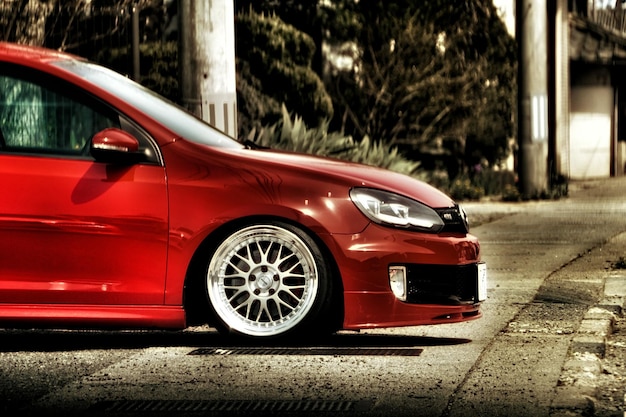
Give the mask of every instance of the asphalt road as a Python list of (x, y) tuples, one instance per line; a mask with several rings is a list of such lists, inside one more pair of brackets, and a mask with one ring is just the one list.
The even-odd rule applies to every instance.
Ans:
[(520, 203), (467, 203), (467, 211), (478, 225), (472, 231), (480, 238), (489, 276), (488, 300), (484, 304), (484, 318), (470, 322), (450, 325), (377, 330), (358, 333), (342, 332), (314, 345), (248, 346), (231, 344), (209, 328), (196, 328), (183, 332), (121, 332), (0, 330), (0, 416), (92, 415), (97, 416), (423, 416), (564, 416), (575, 415), (624, 416), (623, 358), (625, 346), (621, 335), (596, 334), (608, 320), (612, 330), (619, 330), (622, 322), (614, 311), (608, 316), (602, 312), (622, 306), (626, 272), (616, 268), (626, 251), (626, 198), (622, 198), (626, 178), (572, 184), (569, 199)]

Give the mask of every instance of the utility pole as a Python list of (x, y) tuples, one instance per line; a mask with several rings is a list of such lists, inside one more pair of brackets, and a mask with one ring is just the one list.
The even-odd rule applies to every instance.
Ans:
[(179, 20), (179, 71), (181, 79), (181, 89), (183, 105), (198, 116), (220, 130), (233, 137), (237, 136), (236, 117), (237, 113), (236, 96), (235, 38), (234, 19), (234, 0), (179, 0), (178, 12)]
[(544, 0), (516, 0), (516, 36), (518, 43), (518, 130), (519, 162), (518, 169), (521, 195), (527, 198), (538, 196), (548, 188), (548, 105), (547, 22), (547, 7)]

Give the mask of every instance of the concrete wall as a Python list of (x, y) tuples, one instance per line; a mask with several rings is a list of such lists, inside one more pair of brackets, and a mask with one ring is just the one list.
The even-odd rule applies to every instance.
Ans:
[(583, 179), (610, 176), (611, 160), (612, 118), (614, 107), (614, 89), (609, 85), (579, 85), (571, 87), (570, 142), (570, 178), (575, 179)]

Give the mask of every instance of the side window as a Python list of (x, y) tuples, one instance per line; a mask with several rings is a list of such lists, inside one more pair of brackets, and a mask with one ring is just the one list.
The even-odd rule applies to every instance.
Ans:
[(88, 142), (95, 133), (107, 127), (120, 127), (119, 118), (116, 114), (85, 94), (81, 94), (69, 86), (64, 86), (60, 80), (54, 80), (47, 76), (26, 71), (21, 73), (14, 70), (0, 73), (0, 130), (4, 139), (4, 150), (23, 153), (40, 153), (60, 155), (85, 155)]

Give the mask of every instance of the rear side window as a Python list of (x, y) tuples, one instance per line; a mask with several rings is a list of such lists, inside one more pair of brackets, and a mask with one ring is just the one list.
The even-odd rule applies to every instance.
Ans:
[(72, 87), (47, 75), (28, 70), (20, 70), (12, 66), (0, 66), (0, 127), (4, 144), (0, 143), (4, 151), (66, 155), (88, 155), (88, 143), (94, 134), (107, 127), (120, 127), (119, 117), (96, 100), (78, 92)]

